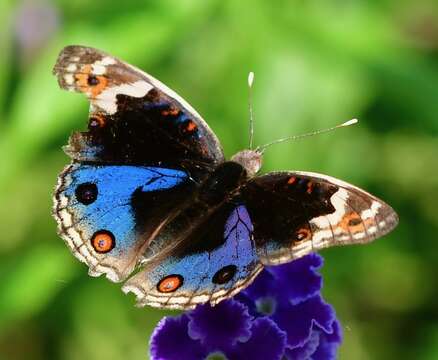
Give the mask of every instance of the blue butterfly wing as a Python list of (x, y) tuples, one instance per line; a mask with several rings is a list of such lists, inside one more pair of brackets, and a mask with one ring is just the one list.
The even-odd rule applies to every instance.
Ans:
[[(215, 216), (217, 221), (211, 220), (205, 225), (208, 229), (202, 233), (208, 237), (221, 236), (224, 240), (222, 244), (216, 248), (209, 251), (198, 251), (178, 256), (171, 256), (157, 263), (145, 264), (143, 270), (127, 280), (122, 289), (126, 292), (132, 292), (136, 295), (138, 306), (146, 305), (176, 309), (183, 309), (192, 308), (201, 303), (209, 302), (214, 305), (224, 299), (232, 296), (251, 283), (256, 276), (263, 268), (258, 259), (252, 237), (253, 225), (245, 205), (235, 205), (230, 210), (228, 206), (219, 210)], [(186, 243), (191, 243), (189, 238)], [(192, 233), (196, 233), (195, 228)]]
[[(181, 170), (155, 167), (113, 166), (89, 165), (75, 163), (67, 167), (60, 176), (55, 194), (54, 214), (58, 224), (58, 231), (77, 258), (88, 265), (90, 275), (97, 276), (104, 274), (113, 281), (121, 281), (129, 275), (141, 259), (141, 255), (151, 236), (169, 214), (171, 205), (166, 198), (172, 197), (176, 201), (185, 197), (188, 189), (192, 183), (187, 174)], [(138, 203), (145, 204), (150, 212), (139, 214)]]

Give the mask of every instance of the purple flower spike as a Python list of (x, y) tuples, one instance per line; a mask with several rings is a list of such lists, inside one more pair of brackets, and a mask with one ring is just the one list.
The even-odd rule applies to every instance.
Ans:
[(322, 259), (319, 255), (313, 254), (284, 265), (267, 268), (262, 272), (251, 286), (239, 294), (234, 299), (226, 300), (214, 307), (203, 305), (178, 317), (163, 319), (158, 325), (151, 339), (151, 359), (156, 360), (200, 360), (217, 353), (223, 354), (229, 360), (249, 359), (332, 360), (336, 358), (337, 349), (342, 341), (341, 328), (332, 306), (324, 302), (320, 294), (322, 279), (317, 271), (322, 265)]

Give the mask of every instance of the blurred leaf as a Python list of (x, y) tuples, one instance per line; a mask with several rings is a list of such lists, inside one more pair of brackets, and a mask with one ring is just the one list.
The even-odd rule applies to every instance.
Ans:
[(4, 264), (2, 271), (2, 281), (0, 284), (0, 329), (4, 328), (8, 322), (16, 321), (20, 319), (34, 315), (48, 305), (48, 302), (52, 300), (53, 296), (62, 289), (65, 283), (70, 280), (74, 273), (69, 261), (66, 261), (69, 255), (63, 247), (46, 244), (37, 244), (42, 239), (34, 238), (35, 244), (31, 245), (5, 269)]
[[(365, 247), (334, 248), (325, 251), (324, 292), (328, 301), (334, 304), (344, 326), (345, 342), (340, 354), (340, 359), (433, 359), (437, 357), (435, 316), (438, 310), (433, 274), (438, 270), (438, 246), (435, 240), (438, 227), (436, 204), (438, 197), (437, 166), (438, 105), (436, 91), (438, 80), (438, 50), (437, 6), (430, 0), (411, 2), (384, 1), (340, 2), (300, 1), (197, 1), (193, 0), (133, 1), (98, 0), (18, 2), (0, 1), (0, 152), (2, 156), (0, 167), (0, 352), (14, 359), (84, 359), (146, 358), (148, 341), (152, 329), (165, 312), (133, 308), (133, 299), (122, 295), (119, 285), (86, 276), (86, 267), (76, 261), (56, 235), (56, 227), (51, 215), (51, 195), (57, 174), (69, 160), (60, 149), (72, 131), (85, 128), (88, 108), (85, 97), (60, 91), (51, 72), (57, 55), (64, 45), (81, 44), (98, 47), (146, 70), (173, 88), (197, 108), (218, 135), (228, 156), (248, 145), (247, 73), (255, 70), (254, 100), (256, 145), (281, 137), (332, 126), (354, 117), (360, 118), (360, 125), (309, 139), (275, 146), (266, 151), (263, 170), (296, 169), (320, 172), (344, 179), (370, 191), (393, 205), (400, 214), (401, 225), (387, 237)], [(17, 41), (17, 25), (35, 26), (36, 32), (45, 27), (40, 23), (17, 23), (16, 9), (31, 4), (48, 5), (58, 16), (58, 27), (32, 53)]]

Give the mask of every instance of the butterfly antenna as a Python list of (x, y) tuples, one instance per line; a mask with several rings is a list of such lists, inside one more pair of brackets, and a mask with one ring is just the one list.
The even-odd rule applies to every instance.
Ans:
[(339, 128), (346, 127), (358, 123), (358, 119), (351, 119), (351, 120), (330, 128), (319, 130), (304, 134), (291, 136), (279, 139), (276, 140), (261, 146), (257, 147), (256, 151), (262, 153), (269, 147), (275, 144), (281, 143), (292, 140), (295, 140), (320, 134), (330, 132)]
[(249, 118), (249, 149), (253, 149), (254, 126), (253, 102), (252, 89), (252, 88), (254, 80), (254, 73), (250, 72), (248, 76), (248, 98)]

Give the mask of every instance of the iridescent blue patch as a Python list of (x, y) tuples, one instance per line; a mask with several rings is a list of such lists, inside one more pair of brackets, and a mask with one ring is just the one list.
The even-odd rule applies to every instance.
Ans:
[[(64, 191), (69, 200), (70, 211), (74, 214), (74, 227), (79, 229), (84, 239), (90, 239), (95, 232), (101, 230), (111, 231), (116, 239), (116, 246), (111, 255), (116, 255), (133, 246), (136, 240), (135, 227), (135, 220), (132, 212), (131, 197), (135, 190), (140, 189), (145, 192), (166, 190), (176, 186), (189, 178), (184, 171), (155, 167), (78, 165), (71, 172), (71, 182)], [(96, 184), (98, 194), (95, 201), (90, 204), (82, 204), (76, 197), (76, 189), (82, 184), (88, 183)]]

